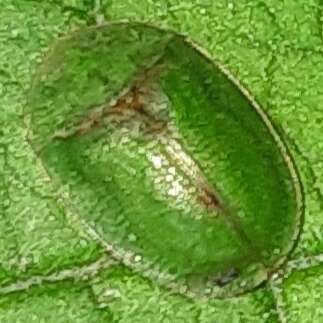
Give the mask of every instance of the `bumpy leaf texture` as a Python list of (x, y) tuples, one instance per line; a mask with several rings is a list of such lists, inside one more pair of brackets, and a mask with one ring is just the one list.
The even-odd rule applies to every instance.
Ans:
[[(101, 6), (85, 1), (52, 1), (44, 2), (3, 0), (0, 12), (0, 92), (1, 96), (0, 133), (0, 225), (2, 233), (0, 243), (0, 322), (52, 321), (60, 322), (320, 322), (322, 315), (320, 305), (322, 294), (322, 193), (322, 89), (322, 29), (320, 1), (268, 1), (146, 1), (101, 1)], [(154, 45), (137, 48), (143, 56), (132, 55), (132, 63), (110, 66), (114, 73), (108, 74), (96, 71), (92, 77), (80, 72), (93, 70), (103, 60), (108, 63), (110, 55), (103, 58), (94, 47), (90, 54), (100, 57), (97, 63), (85, 58), (77, 80), (70, 74), (71, 84), (64, 83), (59, 93), (78, 92), (78, 97), (71, 96), (60, 105), (48, 117), (48, 129), (31, 127), (23, 119), (27, 91), (31, 88), (32, 77), (40, 64), (53, 70), (55, 59), (48, 66), (44, 60), (54, 41), (72, 30), (99, 23), (104, 16), (107, 21), (122, 19), (144, 22), (183, 33), (210, 53), (211, 59), (221, 61), (247, 87), (269, 117), (294, 157), (302, 181), (305, 198), (305, 219), (298, 245), (292, 254), (285, 257), (292, 246), (298, 227), (293, 195), (288, 177), (291, 170), (278, 160), (283, 155), (271, 136), (261, 138), (261, 145), (255, 145), (256, 135), (250, 139), (257, 156), (268, 153), (274, 162), (263, 181), (248, 175), (252, 167), (240, 167), (250, 163), (259, 174), (264, 170), (263, 163), (255, 167), (254, 156), (244, 154), (245, 158), (230, 165), (232, 172), (226, 173), (227, 160), (236, 161), (234, 135), (243, 134), (240, 122), (236, 128), (223, 126), (211, 131), (233, 130), (231, 139), (218, 136), (212, 146), (200, 129), (215, 121), (207, 102), (220, 99), (214, 91), (215, 82), (201, 82), (206, 76), (213, 78), (222, 73), (209, 73), (215, 68), (208, 59), (180, 39), (185, 54), (169, 43), (166, 66), (148, 71), (149, 77), (142, 77), (146, 68), (157, 62), (160, 51), (170, 40), (166, 37)], [(121, 198), (116, 207), (134, 220), (130, 231), (123, 216), (118, 219), (118, 232), (109, 231), (113, 226), (103, 220), (106, 209), (107, 190), (99, 188), (108, 171), (113, 178), (127, 175), (128, 182), (107, 180), (103, 183), (137, 198), (149, 188), (154, 203), (160, 207), (145, 218), (139, 211), (152, 206), (143, 199), (136, 202)], [(206, 282), (212, 282), (214, 296), (224, 296), (249, 289), (268, 277), (267, 273), (279, 265), (280, 260), (288, 260), (266, 283), (247, 293), (232, 298), (197, 297), (187, 298), (185, 286), (189, 283), (189, 290), (206, 292)], [(95, 127), (88, 127), (91, 103), (112, 107), (123, 100), (125, 108), (120, 116), (109, 115)], [(224, 249), (214, 245), (208, 222), (221, 226), (221, 238), (229, 237)], [(130, 109), (136, 107), (136, 92), (159, 122)], [(133, 154), (137, 149), (121, 139), (125, 136), (119, 128), (127, 130), (132, 142), (143, 147), (143, 154)], [(166, 210), (167, 228), (151, 225), (159, 213)], [(173, 199), (180, 190), (174, 179), (184, 183), (189, 199)], [(256, 129), (249, 129), (239, 140), (249, 140), (251, 130), (258, 134), (269, 128), (258, 122)], [(66, 102), (71, 102), (79, 118), (70, 114), (59, 117)], [(186, 226), (191, 228), (190, 235), (173, 237), (172, 231)], [(143, 242), (139, 240), (141, 224), (153, 229)], [(114, 156), (108, 154), (107, 132), (115, 139)], [(94, 184), (90, 179), (77, 181), (80, 171), (100, 179)], [(136, 90), (129, 85), (134, 79), (150, 81)], [(223, 206), (230, 209), (231, 219), (239, 219), (238, 224), (225, 220)], [(135, 183), (140, 171), (139, 164), (152, 170)], [(110, 95), (102, 85), (111, 80), (115, 87)], [(197, 108), (196, 123), (184, 112)], [(133, 203), (140, 217), (128, 213), (128, 203)], [(83, 93), (81, 88), (71, 88), (75, 84), (89, 86), (93, 90)], [(188, 157), (183, 166), (174, 151)], [(37, 155), (57, 129), (56, 137)], [(77, 139), (67, 135), (78, 129), (80, 134)], [(114, 58), (121, 63), (125, 53), (121, 52)], [(175, 280), (175, 290), (163, 287)], [(247, 190), (250, 183), (263, 191)], [(40, 136), (26, 140), (35, 130)], [(197, 244), (197, 231), (205, 233)], [(262, 222), (255, 214), (267, 213)], [(287, 199), (279, 201), (278, 197), (283, 191)], [(93, 164), (79, 163), (92, 157)], [(187, 267), (187, 255), (195, 261)], [(272, 176), (273, 169), (280, 170), (279, 176)], [(175, 147), (168, 155), (164, 147)], [(234, 123), (227, 113), (224, 121)], [(229, 145), (220, 149), (221, 139)], [(136, 225), (139, 233), (129, 235)], [(156, 252), (164, 258), (151, 259)], [(48, 97), (53, 94), (53, 88), (47, 88)], [(162, 109), (171, 103), (174, 110)], [(38, 116), (35, 121), (45, 120), (46, 116)], [(115, 262), (115, 258), (122, 259), (125, 265)], [(188, 224), (202, 222), (199, 228)], [(109, 162), (115, 166), (113, 170), (106, 167)], [(151, 159), (142, 157), (148, 151)], [(146, 178), (157, 178), (154, 184)], [(232, 156), (226, 158), (230, 146)], [(51, 77), (63, 72), (58, 69)], [(238, 148), (246, 151), (247, 144)], [(175, 220), (180, 213), (182, 222)], [(165, 179), (173, 174), (171, 182)], [(217, 173), (210, 171), (219, 166)], [(164, 246), (177, 246), (173, 250)], [(202, 194), (193, 193), (198, 188)]]

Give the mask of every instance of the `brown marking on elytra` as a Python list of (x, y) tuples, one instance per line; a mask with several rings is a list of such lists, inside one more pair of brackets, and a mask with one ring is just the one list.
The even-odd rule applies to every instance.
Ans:
[(143, 104), (144, 103), (140, 102), (140, 96), (143, 92), (141, 91), (137, 85), (134, 85), (130, 91), (132, 98), (132, 100), (129, 106), (130, 109), (138, 110), (142, 110), (143, 108)]
[(221, 207), (220, 201), (219, 201), (214, 193), (209, 190), (207, 186), (202, 186), (200, 189), (200, 193), (198, 197), (198, 201), (204, 206), (208, 209), (217, 209)]
[[(68, 132), (64, 131), (57, 131), (59, 134), (54, 135), (53, 137), (59, 137), (64, 138), (72, 136), (80, 136), (86, 134), (94, 128), (97, 128), (102, 125), (103, 121), (108, 117), (118, 114), (118, 111), (134, 111), (139, 113), (145, 123), (152, 132), (161, 131), (159, 130), (165, 129), (165, 122), (157, 119), (144, 110), (144, 104), (141, 99), (144, 96), (148, 95), (147, 91), (143, 90), (145, 84), (158, 75), (163, 65), (156, 61), (155, 65), (146, 70), (135, 82), (127, 92), (117, 99), (117, 101), (113, 104), (105, 104), (99, 107), (101, 110), (92, 111), (86, 116), (80, 122), (73, 130)], [(123, 117), (131, 117), (135, 115), (131, 113), (125, 114), (121, 113), (119, 114), (121, 118), (115, 118), (115, 121), (121, 121)], [(63, 132), (63, 134), (59, 133)]]
[(117, 100), (115, 104), (108, 106), (104, 107), (100, 113), (96, 112), (97, 113), (91, 113), (83, 119), (78, 127), (74, 133), (75, 136), (83, 135), (93, 129), (98, 127), (102, 124), (101, 119), (107, 116), (116, 115), (122, 115), (122, 110), (131, 110), (140, 111), (143, 109), (143, 105), (140, 101), (140, 95), (141, 91), (137, 85), (134, 85), (126, 94), (122, 96)]

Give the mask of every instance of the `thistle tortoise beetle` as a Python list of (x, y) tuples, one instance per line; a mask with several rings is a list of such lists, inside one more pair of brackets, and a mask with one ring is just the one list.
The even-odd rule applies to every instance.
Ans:
[(212, 58), (183, 35), (142, 23), (117, 22), (78, 31), (58, 40), (35, 77), (25, 112), (30, 131), (29, 139), (57, 187), (67, 187), (70, 203), (75, 207), (81, 219), (92, 225), (103, 243), (112, 255), (135, 270), (165, 285), (195, 294), (205, 294), (222, 297), (238, 294), (251, 289), (267, 279), (268, 274), (280, 266), (294, 247), (299, 233), (302, 214), (302, 190), (295, 166), (286, 146), (265, 113), (248, 92), (224, 66)]

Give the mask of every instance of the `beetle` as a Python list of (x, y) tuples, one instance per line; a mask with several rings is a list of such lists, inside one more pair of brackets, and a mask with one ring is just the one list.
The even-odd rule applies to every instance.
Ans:
[[(288, 149), (269, 117), (249, 92), (226, 67), (185, 36), (169, 30), (139, 22), (113, 22), (73, 33), (58, 41), (34, 80), (25, 113), (29, 119), (30, 141), (60, 190), (63, 186), (71, 192), (69, 203), (76, 207), (82, 222), (93, 224), (96, 236), (115, 258), (141, 273), (162, 284), (192, 289), (188, 277), (199, 276), (201, 281), (208, 277), (200, 288), (202, 294), (210, 283), (222, 288), (215, 288), (212, 295), (218, 297), (232, 296), (253, 288), (268, 278), (268, 273), (280, 267), (297, 243), (303, 217), (303, 201), (302, 190), (296, 166)], [(146, 90), (154, 88), (154, 95)], [(219, 273), (212, 277), (209, 272)]]

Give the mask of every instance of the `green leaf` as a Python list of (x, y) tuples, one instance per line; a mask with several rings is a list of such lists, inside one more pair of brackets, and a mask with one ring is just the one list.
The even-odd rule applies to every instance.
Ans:
[(322, 276), (323, 274), (322, 265), (315, 266), (313, 263), (313, 267), (295, 272), (285, 279), (282, 284), (282, 303), (283, 309), (287, 314), (289, 322), (319, 322), (323, 316), (321, 305), (320, 307), (322, 291)]
[[(96, 1), (95, 5), (86, 0), (74, 1), (25, 1), (5, 0), (1, 2), (0, 19), (0, 87), (1, 103), (0, 126), (0, 227), (2, 232), (0, 246), (1, 321), (8, 322), (51, 320), (57, 316), (64, 322), (74, 322), (91, 313), (97, 321), (144, 322), (309, 322), (320, 320), (319, 301), (321, 297), (322, 229), (322, 134), (322, 76), (319, 72), (322, 65), (322, 6), (320, 0), (302, 1), (198, 1), (163, 0), (159, 1)], [(59, 190), (48, 178), (41, 162), (26, 140), (27, 132), (22, 119), (22, 109), (26, 101), (26, 90), (30, 87), (31, 79), (49, 46), (58, 37), (87, 24), (100, 23), (103, 15), (107, 21), (122, 19), (145, 22), (183, 33), (210, 53), (213, 61), (217, 57), (249, 90), (269, 116), (292, 152), (303, 184), (305, 199), (305, 217), (299, 243), (287, 262), (269, 281), (250, 293), (228, 299), (198, 298), (188, 299), (156, 284), (154, 279), (144, 280), (141, 276), (142, 271), (132, 272), (121, 266), (104, 271), (84, 284), (75, 279), (79, 267), (82, 279), (88, 279), (89, 272), (98, 272), (92, 268), (104, 251), (101, 243), (85, 230), (78, 213), (61, 199), (67, 188)], [(68, 283), (50, 284), (45, 283), (56, 279), (72, 281)], [(43, 285), (28, 292), (27, 286), (34, 284)], [(47, 304), (43, 313), (39, 304)], [(68, 268), (72, 268), (69, 275), (63, 275)], [(38, 289), (42, 296), (34, 297)], [(78, 318), (76, 311), (83, 314)], [(99, 268), (104, 267), (99, 260)]]
[(83, 283), (74, 284), (70, 282), (60, 282), (53, 284), (46, 284), (37, 288), (33, 288), (27, 292), (22, 294), (12, 294), (11, 297), (5, 296), (0, 301), (0, 316), (1, 322), (49, 322), (62, 323), (71, 322), (76, 323), (87, 322), (113, 322), (112, 314), (109, 311), (98, 308), (93, 300), (92, 292), (90, 288)]

